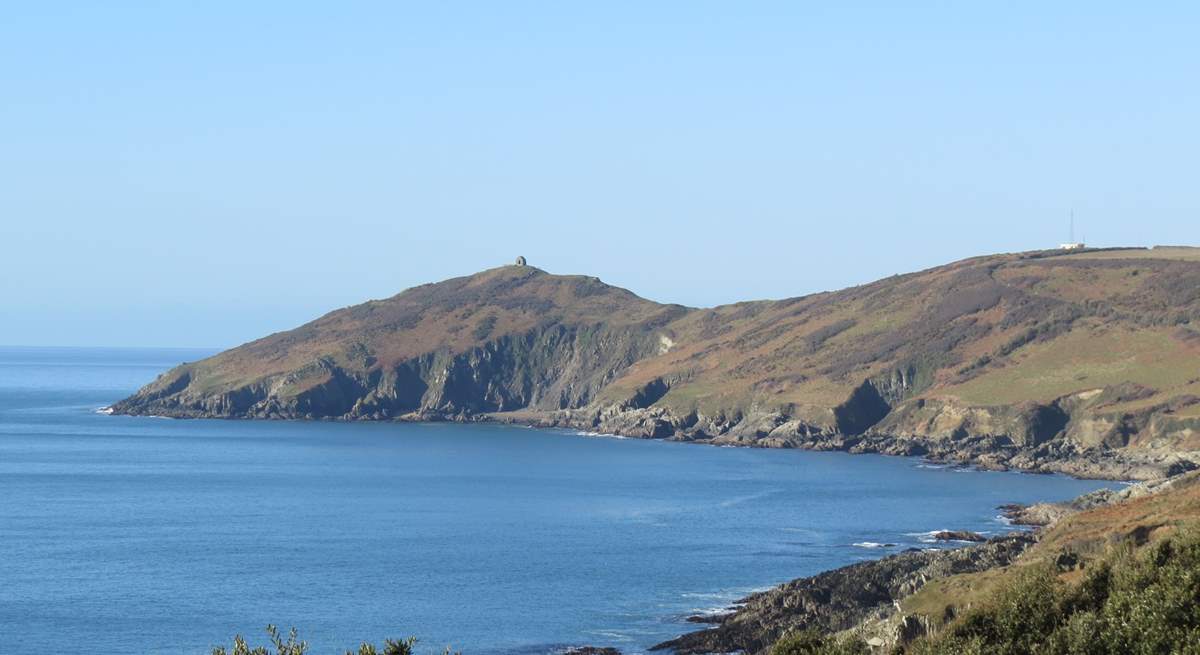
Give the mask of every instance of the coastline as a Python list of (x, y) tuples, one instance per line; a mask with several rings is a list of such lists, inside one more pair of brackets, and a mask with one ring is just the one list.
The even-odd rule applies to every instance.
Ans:
[[(1003, 516), (1020, 529), (976, 543), (948, 549), (910, 549), (876, 559), (831, 569), (812, 576), (795, 579), (738, 600), (728, 612), (710, 617), (689, 617), (688, 622), (711, 624), (709, 628), (685, 633), (654, 646), (652, 651), (669, 651), (679, 655), (699, 655), (716, 652), (742, 652), (752, 655), (765, 655), (776, 640), (792, 630), (815, 629), (826, 635), (846, 635), (864, 641), (872, 653), (883, 652), (938, 630), (929, 617), (911, 611), (904, 605), (924, 589), (956, 576), (968, 578), (1007, 569), (1047, 538), (1050, 531), (1073, 515), (1108, 511), (1114, 505), (1143, 501), (1176, 488), (1196, 485), (1197, 474), (1184, 474), (1153, 483), (1139, 483), (1120, 490), (1100, 489), (1063, 502), (1000, 506)], [(1079, 566), (1081, 541), (1055, 555), (1054, 566), (1067, 572)], [(1148, 537), (1136, 530), (1131, 537), (1135, 544)], [(1113, 534), (1100, 536), (1103, 542), (1121, 536)]]
[(797, 430), (792, 434), (780, 434), (778, 429), (746, 428), (747, 418), (712, 436), (704, 430), (680, 430), (674, 426), (684, 421), (661, 411), (648, 422), (644, 410), (609, 411), (607, 418), (599, 418), (605, 412), (577, 410), (534, 411), (526, 410), (473, 414), (409, 413), (397, 417), (227, 414), (207, 412), (184, 407), (174, 410), (158, 406), (152, 413), (121, 401), (96, 410), (101, 414), (186, 419), (423, 423), (492, 423), (542, 429), (569, 429), (586, 434), (635, 439), (648, 439), (727, 447), (774, 448), (916, 457), (934, 465), (956, 466), (995, 471), (1017, 471), (1033, 474), (1062, 474), (1076, 479), (1127, 482), (1150, 482), (1169, 478), (1198, 468), (1193, 460), (1178, 453), (1105, 449), (1080, 450), (1068, 444), (1043, 445), (1033, 448), (1020, 446), (1002, 435), (939, 439), (871, 433), (855, 435)]
[(995, 537), (977, 545), (943, 549), (910, 549), (873, 560), (862, 561), (782, 583), (766, 591), (755, 593), (739, 600), (728, 612), (708, 621), (689, 616), (689, 622), (712, 624), (708, 628), (685, 633), (651, 647), (651, 651), (666, 651), (682, 655), (739, 652), (754, 654), (766, 652), (777, 639), (792, 630), (813, 628), (827, 634), (853, 630), (870, 635), (868, 644), (879, 648), (894, 645), (897, 640), (887, 638), (886, 630), (880, 635), (874, 634), (899, 612), (897, 606), (902, 599), (915, 593), (930, 582), (963, 573), (977, 573), (1009, 565), (1037, 542), (1034, 531), (1023, 531)]

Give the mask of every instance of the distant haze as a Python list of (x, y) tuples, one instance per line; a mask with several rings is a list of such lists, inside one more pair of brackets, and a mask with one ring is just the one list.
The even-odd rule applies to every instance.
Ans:
[(6, 8), (0, 35), (0, 344), (229, 346), (301, 323), (337, 307), (394, 294), (404, 288), (511, 262), (518, 254), (550, 272), (590, 274), (653, 299), (699, 306), (838, 288), (977, 254), (1051, 247), (1066, 240), (1070, 211), (1076, 214), (1076, 236), (1100, 246), (1200, 242), (1197, 183), (1200, 48), (1194, 36), (1200, 9), (1189, 3), (1036, 3), (816, 6), (809, 3), (331, 3), (24, 3)]

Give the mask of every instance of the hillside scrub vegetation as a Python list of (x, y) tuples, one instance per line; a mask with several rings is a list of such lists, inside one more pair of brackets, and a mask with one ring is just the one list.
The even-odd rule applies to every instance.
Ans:
[(1113, 548), (1108, 555), (1087, 565), (1080, 580), (1069, 582), (1063, 578), (1077, 577), (1051, 562), (1043, 562), (1022, 571), (979, 606), (964, 613), (936, 635), (917, 640), (902, 652), (914, 655), (945, 655), (971, 653), (1073, 655), (1109, 655), (1179, 653), (1200, 653), (1200, 528), (1194, 525), (1137, 551), (1129, 542)]
[[(1129, 543), (1114, 547), (1107, 556), (1089, 564), (1081, 576), (1072, 576), (1050, 562), (1040, 562), (1016, 573), (976, 607), (955, 618), (938, 633), (895, 648), (893, 653), (912, 655), (1200, 655), (1200, 528), (1194, 525), (1138, 551)], [(853, 637), (840, 638), (808, 629), (786, 635), (771, 648), (771, 655), (859, 655), (871, 652), (866, 643)], [(1079, 577), (1073, 583), (1063, 578)]]

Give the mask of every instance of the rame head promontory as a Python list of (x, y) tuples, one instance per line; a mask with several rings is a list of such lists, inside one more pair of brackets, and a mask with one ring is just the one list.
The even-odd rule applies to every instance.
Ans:
[(116, 413), (190, 417), (367, 420), (496, 420), (543, 426), (566, 426), (630, 436), (749, 446), (814, 448), (913, 455), (986, 467), (1065, 472), (1088, 477), (1155, 478), (1193, 468), (1200, 454), (1200, 316), (1200, 250), (1180, 247), (1053, 250), (978, 257), (838, 291), (701, 309), (656, 303), (591, 277), (546, 273), (518, 257), (513, 265), (406, 290), (395, 296), (335, 311), (307, 324), (174, 369), (113, 407)]

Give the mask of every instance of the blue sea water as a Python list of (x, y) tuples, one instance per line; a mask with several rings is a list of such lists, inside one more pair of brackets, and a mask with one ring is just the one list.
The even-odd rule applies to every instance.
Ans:
[[(914, 459), (794, 451), (721, 448), (489, 425), (179, 420), (109, 416), (95, 411), (131, 392), (171, 366), (207, 355), (204, 351), (0, 348), (0, 653), (43, 653), (50, 644), (86, 644), (87, 653), (203, 653), (239, 632), (259, 640), (267, 622), (297, 627), (318, 653), (340, 652), (363, 641), (416, 634), (421, 654), (449, 645), (468, 653), (552, 653), (568, 645), (611, 645), (632, 653), (697, 626), (682, 621), (689, 614), (723, 607), (755, 589), (908, 547), (926, 547), (921, 534), (944, 527), (994, 533), (1009, 530), (995, 516), (1001, 503), (1064, 499), (1106, 485), (1061, 477), (934, 468)], [(869, 542), (898, 544), (890, 549), (854, 546)]]

